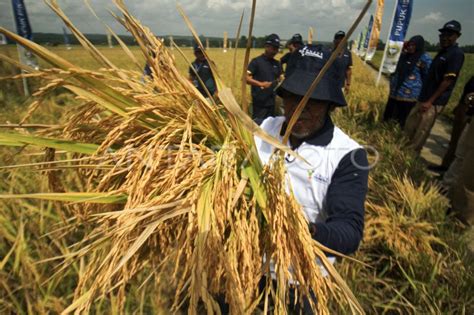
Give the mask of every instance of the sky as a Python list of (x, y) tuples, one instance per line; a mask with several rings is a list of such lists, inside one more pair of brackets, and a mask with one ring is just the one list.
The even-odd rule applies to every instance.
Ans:
[[(282, 39), (288, 39), (295, 33), (301, 33), (306, 39), (309, 26), (315, 29), (314, 40), (330, 41), (336, 31), (349, 29), (366, 1), (362, 0), (258, 0), (253, 33), (257, 36), (263, 36), (272, 33), (278, 33)], [(438, 41), (438, 29), (447, 21), (455, 19), (462, 23), (463, 34), (459, 40), (460, 45), (474, 44), (474, 0), (414, 0), (413, 14), (407, 36), (420, 35), (432, 43)], [(247, 34), (252, 0), (183, 0), (179, 1), (200, 35), (222, 37), (225, 30), (231, 38), (235, 36), (241, 13), (245, 10), (244, 26), (241, 34)], [(124, 0), (130, 12), (157, 35), (191, 35), (176, 8), (177, 0)], [(43, 32), (60, 33), (63, 25), (61, 21), (42, 0), (24, 0), (34, 32)], [(105, 33), (104, 27), (90, 12), (82, 0), (57, 0), (63, 10), (83, 33)], [(119, 34), (126, 34), (122, 27), (111, 17), (109, 10), (117, 12), (111, 0), (89, 0), (99, 17)], [(11, 0), (0, 0), (0, 26), (10, 29), (14, 28), (11, 6)], [(395, 0), (386, 0), (381, 34), (381, 38), (385, 43), (388, 33)], [(359, 33), (368, 23), (370, 13), (374, 13), (376, 4), (374, 0), (369, 11), (352, 37), (356, 39)]]

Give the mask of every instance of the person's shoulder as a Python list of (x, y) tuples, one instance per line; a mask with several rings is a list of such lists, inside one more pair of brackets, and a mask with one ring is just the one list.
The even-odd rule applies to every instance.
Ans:
[(362, 148), (362, 147), (357, 141), (352, 138), (339, 128), (339, 127), (335, 126), (334, 129), (333, 137), (333, 141), (331, 141), (331, 145), (338, 148), (344, 148), (350, 151), (357, 149)]
[(431, 55), (426, 52), (422, 54), (421, 59), (424, 61), (432, 61), (432, 59)]
[(276, 129), (280, 130), (282, 128), (281, 127), (285, 121), (285, 117), (283, 116), (277, 116), (275, 117), (269, 117), (262, 121), (262, 122), (260, 125), (261, 128), (267, 132), (271, 130)]
[(448, 55), (459, 58), (464, 58), (464, 51), (457, 45), (453, 45), (448, 51)]

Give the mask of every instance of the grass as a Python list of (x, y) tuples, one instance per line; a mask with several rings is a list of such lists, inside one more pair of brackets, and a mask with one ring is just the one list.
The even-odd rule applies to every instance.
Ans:
[[(438, 194), (424, 170), (424, 166), (409, 152), (405, 151), (400, 130), (391, 125), (380, 125), (379, 120), (387, 95), (387, 86), (383, 85), (378, 89), (374, 88), (373, 74), (359, 60), (355, 60), (353, 87), (348, 99), (350, 107), (335, 113), (336, 124), (360, 142), (375, 147), (381, 158), (375, 168), (371, 171), (364, 240), (356, 256), (364, 265), (345, 260), (336, 266), (350, 286), (367, 313), (398, 313), (403, 314), (434, 313), (470, 314), (474, 303), (473, 265), (463, 244), (459, 239), (460, 228), (443, 216), (447, 201)], [(19, 200), (0, 200), (0, 312), (5, 313), (33, 313), (62, 312), (72, 301), (72, 296), (80, 278), (87, 271), (84, 259), (75, 261), (61, 274), (63, 278), (49, 279), (57, 269), (57, 263), (46, 259), (71, 253), (70, 246), (82, 239), (88, 228), (83, 226), (65, 235), (61, 229), (72, 215), (80, 214), (83, 210), (74, 204), (66, 206), (52, 201)], [(174, 292), (169, 286), (164, 288), (155, 282), (145, 282), (147, 275), (139, 274), (126, 288), (104, 293), (100, 301), (92, 306), (91, 312), (104, 313), (123, 311), (127, 313), (156, 313), (165, 308)], [(34, 171), (19, 168), (15, 170), (1, 170), (1, 191), (20, 194), (46, 190), (54, 181), (55, 175), (68, 184), (67, 190), (81, 189), (85, 184), (75, 172), (62, 171), (59, 175), (50, 170), (39, 168)], [(53, 124), (58, 122), (67, 123), (66, 110), (79, 111), (81, 103), (66, 90), (60, 89), (47, 98), (41, 108), (34, 113), (29, 121)], [(4, 122), (18, 123), (28, 110), (28, 101), (18, 96), (18, 92), (3, 90)], [(8, 165), (43, 161), (47, 157), (35, 149), (2, 148), (1, 165)], [(60, 48), (52, 49), (65, 59), (94, 71), (99, 67), (81, 48), (75, 47), (70, 51)], [(225, 54), (219, 49), (208, 52), (223, 74), (223, 81), (231, 87), (232, 50)], [(119, 49), (100, 48), (101, 52), (123, 69), (132, 69), (131, 63), (126, 61)], [(174, 51), (180, 73), (186, 76), (188, 64)], [(198, 204), (202, 212), (209, 212), (207, 198), (204, 194), (202, 199)], [(232, 161), (223, 151), (220, 159)], [(235, 218), (239, 224), (246, 224), (245, 218)], [(191, 60), (192, 52), (187, 49), (184, 54)], [(246, 268), (252, 268), (251, 259), (246, 261)], [(243, 51), (239, 50), (238, 60), (243, 60)], [(73, 159), (73, 155), (65, 154), (63, 159)], [(136, 56), (140, 56), (138, 49), (131, 49)], [(231, 246), (240, 246), (237, 238)], [(149, 272), (154, 269), (147, 265), (144, 269)], [(252, 51), (252, 56), (258, 55), (261, 51)], [(338, 305), (333, 305), (335, 311), (340, 310)], [(222, 177), (223, 182), (233, 179)], [(250, 238), (250, 233), (240, 237)], [(370, 161), (377, 157), (370, 154)]]

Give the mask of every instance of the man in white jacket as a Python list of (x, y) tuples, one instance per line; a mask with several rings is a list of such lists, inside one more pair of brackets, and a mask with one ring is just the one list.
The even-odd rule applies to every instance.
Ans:
[[(329, 114), (337, 107), (342, 107), (347, 105), (338, 80), (338, 65), (334, 65), (327, 72), (314, 92), (297, 122), (292, 130), (288, 145), (312, 165), (311, 166), (288, 155), (285, 160), (288, 175), (295, 197), (300, 204), (309, 223), (309, 228), (314, 239), (327, 247), (344, 254), (350, 254), (356, 251), (363, 235), (364, 219), (364, 205), (368, 184), (368, 173), (369, 169), (366, 151), (333, 123)], [(286, 130), (288, 121), (313, 81), (330, 56), (331, 51), (318, 45), (309, 45), (301, 48), (296, 55), (289, 75), (278, 89), (276, 93), (282, 97), (286, 116), (270, 117), (263, 121), (261, 126), (267, 133), (281, 140)], [(259, 155), (264, 164), (268, 163), (274, 147), (256, 136), (256, 144)], [(290, 301), (289, 308), (297, 313), (312, 314), (308, 300), (301, 306), (295, 304), (290, 291)]]

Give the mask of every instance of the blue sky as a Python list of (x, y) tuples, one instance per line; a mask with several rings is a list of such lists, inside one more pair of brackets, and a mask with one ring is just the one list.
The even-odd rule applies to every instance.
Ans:
[[(354, 20), (365, 2), (361, 0), (258, 0), (254, 34), (260, 36), (275, 32), (285, 39), (290, 37), (294, 33), (301, 33), (305, 37), (310, 26), (316, 30), (315, 39), (326, 41), (331, 40), (334, 33), (339, 30), (347, 30)], [(456, 19), (463, 25), (463, 35), (459, 41), (461, 45), (474, 44), (474, 0), (414, 0), (414, 11), (407, 37), (418, 34), (423, 35), (429, 42), (438, 42), (438, 30), (447, 20)], [(182, 5), (200, 34), (211, 36), (222, 36), (224, 31), (228, 31), (231, 38), (235, 33), (242, 10), (245, 9), (248, 18), (251, 0), (180, 0)], [(157, 35), (163, 34), (190, 35), (176, 9), (176, 0), (125, 0), (131, 13), (152, 29)], [(104, 33), (104, 27), (90, 13), (81, 0), (58, 0), (58, 2), (74, 23), (85, 33)], [(41, 0), (25, 0), (33, 29), (37, 32), (61, 32), (62, 23)], [(108, 9), (114, 10), (111, 0), (90, 0), (91, 4), (96, 10), (101, 19), (111, 26), (120, 34), (124, 34), (123, 29), (108, 14)], [(10, 0), (0, 0), (0, 26), (13, 29)], [(386, 0), (381, 37), (384, 42), (386, 39), (395, 0)], [(352, 38), (356, 38), (360, 31), (368, 22), (367, 15)], [(370, 9), (370, 13), (375, 12), (375, 0)], [(248, 33), (245, 26), (243, 32)]]

